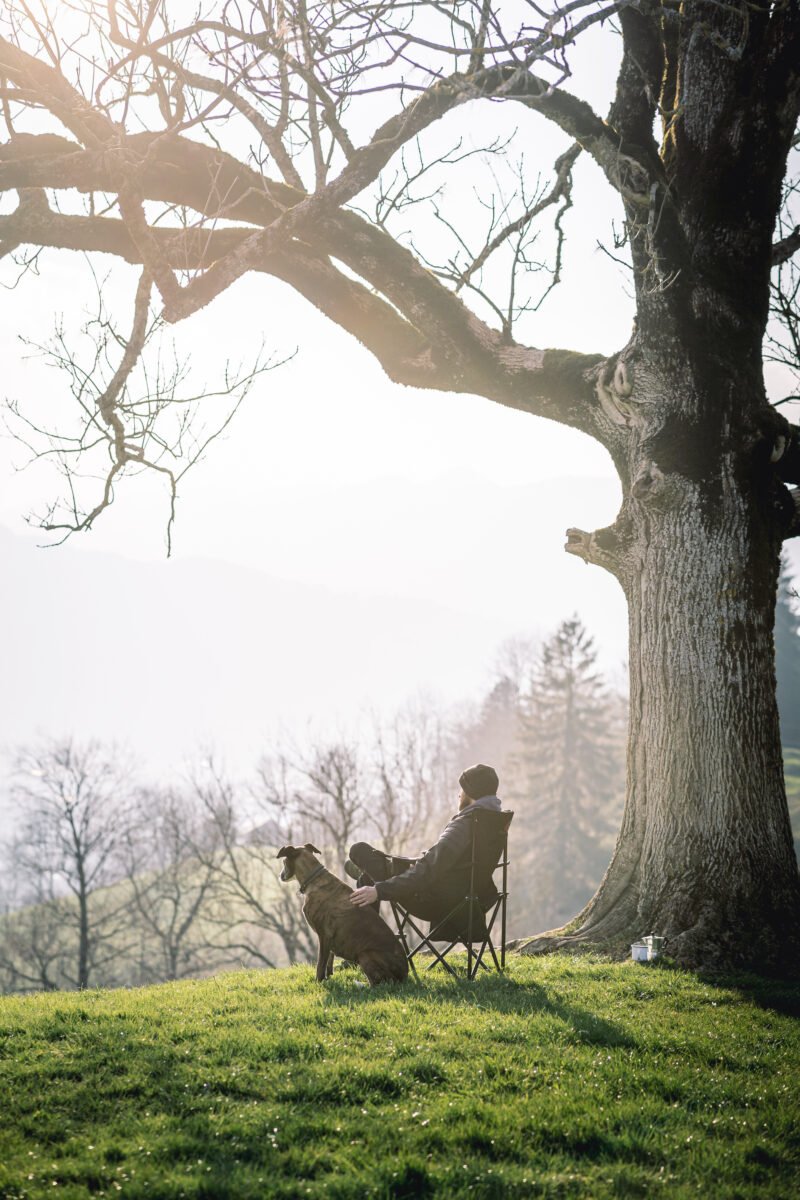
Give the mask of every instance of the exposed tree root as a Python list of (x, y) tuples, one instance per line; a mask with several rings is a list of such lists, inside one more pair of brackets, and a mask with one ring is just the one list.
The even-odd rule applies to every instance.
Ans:
[(560, 929), (544, 932), (529, 938), (518, 939), (513, 948), (518, 953), (528, 955), (542, 955), (558, 952), (598, 952), (616, 960), (621, 960), (630, 956), (630, 944), (637, 936), (603, 936), (599, 930), (574, 931), (574, 923)]
[[(754, 939), (751, 931), (713, 931), (707, 926), (698, 926), (666, 938), (663, 951), (664, 958), (686, 969), (718, 973), (745, 971), (793, 980), (800, 979), (800, 938), (796, 932), (788, 933), (785, 940), (779, 943), (765, 933), (763, 939)], [(630, 945), (650, 931), (629, 925), (609, 928), (609, 922), (596, 922), (582, 928), (575, 920), (564, 927), (517, 940), (509, 947), (517, 953), (528, 955), (543, 955), (560, 952), (585, 953), (596, 952), (618, 961), (630, 958)]]

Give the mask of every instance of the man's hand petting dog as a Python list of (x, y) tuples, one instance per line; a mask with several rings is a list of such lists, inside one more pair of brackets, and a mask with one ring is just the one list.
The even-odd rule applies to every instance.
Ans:
[(365, 907), (375, 903), (378, 899), (378, 895), (376, 887), (372, 886), (363, 886), (354, 890), (350, 896), (350, 903), (358, 907)]

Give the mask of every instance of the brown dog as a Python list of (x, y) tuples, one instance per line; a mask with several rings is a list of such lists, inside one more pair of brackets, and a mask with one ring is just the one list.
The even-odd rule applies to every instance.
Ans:
[(408, 964), (399, 940), (373, 909), (355, 907), (348, 901), (353, 889), (337, 878), (313, 857), (320, 852), (309, 842), (303, 847), (283, 846), (275, 857), (286, 859), (279, 879), (285, 882), (296, 877), (304, 898), (303, 915), (320, 940), (316, 979), (321, 982), (332, 974), (334, 955), (358, 964), (366, 975), (371, 985), (388, 981), (404, 981), (408, 975)]

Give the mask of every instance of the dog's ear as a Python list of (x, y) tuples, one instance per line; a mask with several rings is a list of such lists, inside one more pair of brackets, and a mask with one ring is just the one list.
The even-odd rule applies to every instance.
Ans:
[(293, 846), (288, 845), (280, 848), (276, 855), (276, 858), (285, 858), (296, 854), (297, 852)]
[(316, 854), (321, 854), (322, 852), (311, 843), (306, 843), (304, 848), (309, 851)]

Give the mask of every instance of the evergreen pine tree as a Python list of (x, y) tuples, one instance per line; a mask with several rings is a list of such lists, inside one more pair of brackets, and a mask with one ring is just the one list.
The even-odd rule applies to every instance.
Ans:
[(481, 761), (490, 764), (497, 770), (500, 780), (499, 794), (502, 798), (507, 794), (508, 763), (515, 746), (518, 723), (520, 699), (518, 686), (514, 680), (504, 675), (495, 680), (481, 702), (461, 709), (452, 726), (450, 741), (450, 757), (452, 761), (452, 772), (455, 779), (466, 766)]
[(622, 702), (612, 694), (598, 671), (593, 640), (577, 617), (564, 621), (542, 647), (532, 673), (529, 692), (523, 697), (519, 731), (516, 778), (513, 795), (517, 813), (513, 842), (521, 850), (524, 863), (514, 869), (513, 909), (519, 911), (523, 905), (528, 927), (556, 927), (571, 917), (589, 900), (608, 863), (621, 814), (624, 785)]

